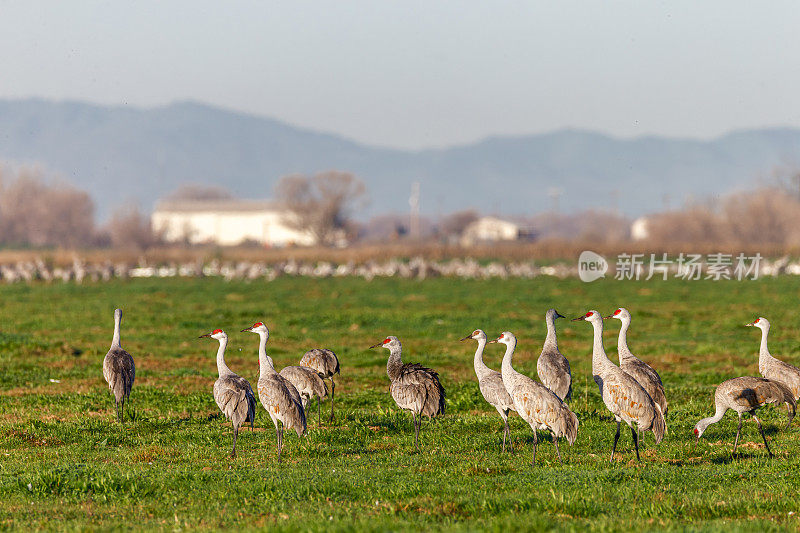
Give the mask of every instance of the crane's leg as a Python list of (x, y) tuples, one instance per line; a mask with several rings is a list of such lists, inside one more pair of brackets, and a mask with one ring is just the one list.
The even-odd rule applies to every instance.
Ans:
[(507, 437), (509, 433), (509, 427), (507, 415), (504, 419), (504, 423), (503, 444), (503, 450), (502, 448), (503, 453), (505, 453), (506, 447), (506, 443)]
[(639, 440), (637, 432), (638, 431), (631, 426), (631, 430), (633, 439), (634, 441), (637, 459), (637, 462), (641, 462), (639, 454), (638, 445)]
[(232, 451), (230, 455), (231, 459), (236, 457), (236, 444), (238, 433), (238, 427), (234, 425), (233, 431), (234, 429), (233, 443), (233, 447)]
[(765, 436), (762, 425), (759, 420), (756, 416), (753, 416), (753, 418), (756, 422), (758, 425), (759, 430), (763, 440), (766, 448), (769, 454), (770, 458), (774, 457), (769, 447), (766, 439)]
[(611, 460), (613, 460), (614, 456), (614, 455), (620, 434), (620, 423), (622, 423), (618, 421), (617, 424), (616, 434), (615, 435), (612, 450), (611, 456)]
[(330, 379), (331, 381), (331, 410), (330, 421), (333, 422), (334, 418), (334, 406), (335, 388), (335, 384), (333, 380), (333, 379), (332, 375)]
[(563, 467), (563, 463), (558, 446), (558, 440), (554, 432), (552, 435), (553, 441), (559, 462)]
[(786, 426), (784, 430), (788, 430), (791, 425), (794, 416), (791, 411), (791, 408), (789, 403), (787, 403), (787, 414), (789, 418), (789, 419)]
[(735, 456), (741, 429), (742, 425), (742, 419), (741, 415), (740, 415), (736, 434), (734, 447), (733, 450), (733, 455)]
[(124, 426), (125, 421), (124, 416), (125, 396), (123, 396), (121, 400), (120, 417), (120, 421)]
[(119, 410), (119, 404), (117, 400), (116, 399), (114, 400), (115, 406), (115, 417), (118, 422), (120, 421)]
[(533, 456), (531, 465), (534, 466), (535, 464), (536, 455), (538, 440), (538, 438), (536, 430), (534, 428), (533, 433), (534, 438), (533, 441)]
[(418, 451), (419, 447), (418, 440), (420, 428), (422, 420), (422, 416), (420, 414), (419, 419), (418, 419), (415, 413), (412, 412), (412, 414), (415, 430), (415, 446)]

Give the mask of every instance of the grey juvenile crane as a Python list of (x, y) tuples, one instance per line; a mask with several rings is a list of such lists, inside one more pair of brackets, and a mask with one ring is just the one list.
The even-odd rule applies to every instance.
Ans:
[(531, 426), (534, 436), (534, 444), (532, 464), (535, 464), (536, 452), (538, 441), (537, 430), (549, 430), (551, 434), (559, 462), (563, 464), (558, 447), (558, 438), (564, 436), (571, 446), (577, 438), (578, 418), (555, 393), (540, 383), (514, 370), (512, 366), (512, 358), (517, 342), (516, 336), (507, 331), (490, 343), (501, 343), (506, 345), (506, 351), (502, 363), (502, 382), (513, 401), (516, 412)]
[(411, 411), (415, 429), (415, 446), (418, 447), (418, 438), (423, 416), (433, 417), (445, 413), (445, 391), (439, 380), (438, 373), (431, 369), (418, 364), (403, 363), (401, 358), (402, 348), (400, 341), (394, 336), (388, 336), (381, 342), (371, 346), (369, 348), (383, 347), (388, 349), (390, 353), (387, 363), (387, 373), (391, 381), (390, 392), (397, 405), (402, 409)]
[(501, 373), (491, 369), (484, 363), (482, 357), (487, 341), (486, 333), (482, 330), (478, 329), (461, 339), (461, 342), (472, 338), (479, 343), (474, 356), (474, 368), (479, 384), (479, 388), (485, 400), (497, 410), (504, 422), (503, 445), (502, 451), (505, 452), (507, 437), (509, 433), (508, 417), (510, 412), (514, 410), (514, 404), (503, 383)]
[[(614, 416), (617, 424), (617, 428), (612, 449), (611, 459), (612, 461), (620, 434), (620, 424), (624, 421), (631, 429), (636, 451), (637, 460), (640, 460), (638, 448), (638, 430), (653, 431), (656, 444), (660, 443), (666, 431), (666, 424), (663, 414), (643, 387), (631, 376), (610, 361), (605, 352), (602, 341), (603, 317), (596, 311), (592, 310), (583, 315), (572, 320), (584, 320), (590, 322), (594, 329), (594, 336), (592, 358), (592, 370), (595, 381), (598, 385), (604, 403)], [(636, 422), (637, 430), (632, 426)]]
[(540, 355), (537, 361), (537, 373), (542, 383), (562, 400), (567, 401), (571, 396), (571, 372), (568, 360), (560, 353), (557, 342), (555, 323), (556, 318), (565, 318), (554, 309), (549, 309), (546, 314), (547, 335)]
[(124, 405), (131, 392), (135, 378), (135, 365), (133, 357), (120, 346), (120, 331), (122, 315), (122, 309), (116, 309), (114, 313), (114, 332), (111, 346), (103, 361), (103, 375), (114, 396), (117, 420), (124, 425)]
[(770, 326), (769, 320), (760, 317), (753, 322), (746, 324), (748, 326), (754, 326), (761, 329), (761, 340), (758, 365), (760, 374), (765, 378), (777, 381), (788, 387), (796, 401), (800, 398), (800, 369), (790, 364), (776, 358), (770, 354), (767, 343)]
[(253, 428), (256, 407), (256, 400), (249, 382), (229, 369), (224, 360), (224, 355), (228, 340), (226, 333), (220, 329), (216, 329), (211, 332), (200, 336), (199, 338), (212, 338), (220, 341), (216, 359), (219, 377), (215, 382), (213, 388), (214, 399), (222, 412), (232, 423), (234, 433), (233, 440), (233, 447), (230, 455), (232, 458), (236, 457), (236, 445), (239, 429), (244, 424), (249, 422)]
[(327, 388), (324, 381), (317, 372), (310, 368), (303, 366), (286, 366), (278, 373), (288, 380), (297, 390), (300, 396), (304, 411), (307, 415), (307, 406), (310, 399), (316, 397), (318, 400), (318, 425), (321, 425), (321, 399), (327, 396)]
[(259, 398), (274, 424), (276, 431), (279, 461), (281, 456), (284, 429), (294, 429), (300, 438), (307, 429), (305, 412), (300, 394), (292, 383), (275, 370), (273, 360), (266, 352), (266, 344), (269, 337), (269, 329), (261, 322), (256, 322), (251, 326), (242, 330), (242, 332), (252, 332), (259, 335), (259, 366), (260, 372), (257, 387)]
[(334, 417), (333, 407), (335, 391), (335, 384), (333, 380), (333, 376), (340, 373), (339, 361), (336, 355), (332, 350), (325, 348), (315, 348), (306, 352), (301, 359), (300, 365), (311, 369), (317, 372), (321, 379), (330, 379), (331, 383), (331, 410), (330, 421), (333, 421)]
[(646, 390), (666, 418), (668, 406), (663, 385), (659, 374), (651, 367), (633, 355), (627, 344), (627, 331), (631, 322), (631, 316), (626, 308), (618, 308), (613, 314), (603, 319), (615, 318), (621, 321), (621, 327), (618, 339), (618, 352), (620, 367), (623, 371), (630, 375)]
[(773, 455), (767, 443), (761, 423), (755, 414), (756, 410), (767, 404), (785, 402), (788, 409), (789, 425), (796, 413), (796, 402), (792, 392), (783, 383), (763, 378), (746, 376), (731, 379), (724, 382), (717, 387), (715, 393), (715, 415), (700, 420), (695, 426), (693, 432), (698, 442), (708, 426), (721, 420), (728, 409), (734, 410), (737, 414), (739, 419), (733, 451), (735, 456), (742, 424), (742, 413), (749, 413), (757, 424), (766, 448), (771, 458)]

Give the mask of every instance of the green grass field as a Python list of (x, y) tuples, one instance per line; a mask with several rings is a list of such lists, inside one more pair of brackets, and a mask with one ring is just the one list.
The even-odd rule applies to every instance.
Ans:
[[(785, 408), (775, 406), (762, 411), (775, 460), (769, 460), (754, 423), (746, 419), (738, 461), (731, 458), (736, 416), (731, 412), (696, 444), (690, 431), (697, 420), (712, 413), (713, 386), (726, 378), (756, 374), (759, 331), (742, 326), (761, 314), (772, 321), (771, 353), (790, 362), (800, 363), (797, 305), (800, 279), (788, 277), (744, 282), (661, 281), (643, 282), (606, 280), (593, 283), (551, 279), (492, 281), (281, 278), (273, 282), (226, 282), (214, 279), (121, 281), (92, 285), (0, 285), (0, 528), (196, 530), (228, 527), (285, 530), (512, 529), (607, 530), (654, 529), (771, 530), (800, 527), (797, 476), (800, 447), (798, 422), (784, 432)], [(642, 463), (636, 464), (629, 430), (622, 433), (615, 463), (608, 461), (615, 425), (602, 403), (590, 373), (591, 325), (581, 322), (558, 321), (560, 346), (572, 365), (574, 389), (571, 407), (580, 419), (577, 443), (571, 448), (563, 442), (564, 467), (558, 464), (548, 437), (540, 446), (536, 467), (530, 467), (532, 432), (518, 417), (512, 417), (513, 454), (501, 455), (502, 421), (480, 395), (471, 364), (475, 343), (457, 341), (477, 327), (492, 336), (509, 329), (519, 337), (515, 368), (533, 377), (545, 330), (543, 314), (551, 305), (570, 318), (594, 308), (605, 314), (625, 305), (634, 316), (628, 340), (633, 351), (661, 371), (670, 404), (667, 436), (657, 448), (650, 433), (644, 434)], [(196, 338), (216, 327), (229, 333), (228, 366), (254, 383), (257, 379), (257, 336), (238, 331), (262, 319), (272, 330), (268, 350), (279, 367), (296, 363), (307, 348), (326, 345), (338, 353), (342, 371), (336, 387), (336, 424), (318, 427), (316, 416), (309, 416), (309, 432), (302, 440), (286, 435), (283, 462), (277, 463), (274, 429), (260, 404), (255, 430), (240, 433), (237, 459), (230, 460), (231, 428), (218, 414), (211, 392), (216, 375), (216, 341)], [(411, 416), (398, 411), (388, 393), (385, 350), (366, 349), (390, 333), (402, 339), (405, 362), (420, 362), (438, 370), (448, 394), (448, 414), (432, 424), (423, 424), (420, 452), (414, 450)], [(138, 371), (125, 428), (115, 424), (113, 399), (101, 375), (101, 364), (112, 337), (114, 307), (124, 308), (122, 345), (135, 356)], [(606, 330), (606, 349), (615, 360), (617, 320)], [(485, 361), (498, 369), (503, 347), (488, 345)]]

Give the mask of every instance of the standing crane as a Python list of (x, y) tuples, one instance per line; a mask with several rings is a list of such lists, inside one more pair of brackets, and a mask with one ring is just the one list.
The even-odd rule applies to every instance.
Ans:
[(307, 415), (307, 406), (310, 399), (316, 397), (318, 401), (318, 425), (321, 425), (321, 399), (327, 396), (327, 388), (325, 382), (316, 371), (304, 366), (286, 366), (278, 373), (289, 381), (298, 391), (304, 411)]
[[(612, 449), (611, 460), (613, 459), (620, 434), (620, 425), (623, 421), (630, 427), (635, 446), (637, 461), (640, 461), (638, 446), (638, 430), (653, 431), (656, 444), (660, 443), (666, 431), (666, 424), (663, 414), (643, 387), (631, 376), (610, 361), (605, 352), (602, 341), (603, 317), (596, 311), (590, 310), (585, 315), (572, 320), (584, 320), (591, 323), (594, 329), (594, 335), (592, 359), (592, 370), (594, 379), (597, 384), (604, 403), (616, 420), (617, 428)], [(632, 426), (636, 423), (636, 429)]]
[(693, 432), (698, 443), (708, 426), (721, 420), (729, 408), (737, 413), (739, 419), (733, 451), (735, 456), (742, 424), (742, 413), (749, 413), (757, 424), (769, 456), (773, 457), (764, 434), (762, 425), (755, 413), (759, 408), (767, 404), (784, 402), (787, 406), (790, 425), (796, 411), (796, 401), (792, 392), (783, 383), (764, 378), (746, 376), (727, 380), (719, 385), (715, 392), (715, 415), (700, 420), (695, 426)]
[(124, 405), (131, 392), (134, 383), (136, 370), (133, 357), (120, 346), (120, 331), (122, 316), (122, 309), (116, 309), (114, 313), (114, 332), (110, 348), (103, 360), (103, 375), (114, 396), (117, 419), (119, 423), (124, 424)]
[(578, 418), (555, 393), (540, 383), (514, 370), (512, 366), (512, 358), (517, 342), (516, 337), (510, 332), (506, 331), (490, 343), (501, 343), (506, 345), (506, 349), (502, 363), (502, 381), (509, 395), (513, 401), (516, 412), (532, 427), (534, 438), (534, 445), (532, 462), (534, 466), (538, 441), (537, 430), (546, 430), (550, 431), (555, 449), (559, 462), (563, 464), (558, 447), (558, 438), (564, 436), (571, 446), (577, 438)]
[(228, 340), (226, 333), (220, 329), (216, 329), (211, 332), (200, 336), (199, 338), (212, 338), (218, 340), (219, 344), (216, 359), (219, 377), (215, 382), (213, 388), (214, 399), (225, 417), (231, 421), (234, 433), (233, 440), (233, 447), (230, 456), (236, 458), (236, 445), (239, 429), (242, 424), (249, 422), (253, 429), (256, 406), (256, 400), (249, 382), (229, 369), (224, 360), (224, 355)]
[(618, 339), (618, 347), (619, 365), (622, 370), (633, 377), (648, 393), (666, 418), (668, 406), (662, 381), (656, 370), (632, 354), (627, 344), (627, 331), (631, 322), (631, 316), (626, 308), (618, 308), (613, 314), (603, 319), (617, 319), (621, 321), (621, 327)]
[(761, 328), (761, 340), (758, 365), (760, 374), (765, 378), (780, 382), (790, 390), (795, 400), (800, 399), (800, 368), (780, 360), (770, 354), (767, 343), (770, 326), (769, 321), (761, 316), (752, 322), (745, 325)]
[(440, 382), (438, 373), (431, 369), (415, 363), (403, 363), (401, 358), (402, 348), (400, 341), (394, 336), (388, 336), (381, 342), (371, 346), (369, 348), (383, 347), (389, 350), (390, 354), (387, 363), (387, 374), (391, 381), (390, 392), (397, 405), (402, 409), (411, 411), (415, 429), (415, 445), (418, 449), (418, 438), (423, 416), (433, 417), (443, 414), (445, 410), (445, 391)]
[(547, 335), (540, 355), (537, 361), (537, 374), (543, 384), (565, 402), (570, 399), (572, 390), (571, 383), (571, 372), (568, 360), (560, 353), (557, 342), (555, 323), (556, 318), (565, 318), (554, 309), (549, 309), (546, 314)]
[(240, 331), (251, 332), (259, 334), (259, 346), (258, 351), (260, 372), (257, 387), (259, 399), (271, 418), (276, 430), (278, 453), (278, 460), (280, 460), (283, 442), (283, 429), (294, 429), (298, 436), (302, 437), (307, 428), (305, 412), (300, 394), (291, 382), (275, 370), (273, 360), (266, 352), (266, 344), (269, 337), (269, 329), (261, 322), (256, 322), (251, 326)]
[(308, 367), (317, 372), (321, 379), (330, 379), (331, 385), (331, 410), (330, 421), (334, 421), (334, 408), (335, 384), (332, 376), (340, 373), (339, 362), (337, 356), (332, 350), (325, 348), (315, 348), (306, 352), (301, 359), (300, 366)]
[(484, 363), (482, 357), (487, 341), (487, 336), (483, 330), (478, 329), (460, 340), (464, 341), (471, 339), (477, 340), (478, 345), (474, 357), (474, 368), (479, 384), (479, 388), (485, 400), (497, 410), (504, 422), (503, 443), (502, 451), (505, 452), (506, 442), (509, 432), (508, 418), (510, 411), (514, 410), (513, 402), (503, 383), (501, 373), (491, 369)]

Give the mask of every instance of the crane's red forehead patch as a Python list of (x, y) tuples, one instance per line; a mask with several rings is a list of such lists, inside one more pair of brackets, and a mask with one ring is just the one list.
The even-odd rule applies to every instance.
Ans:
[(699, 432), (697, 428), (694, 428), (693, 431), (695, 435), (698, 435)]
[(216, 329), (211, 333), (214, 334), (222, 333), (222, 330), (220, 329)]
[(479, 332), (476, 330), (475, 330), (472, 335), (474, 336), (479, 335)]
[(617, 309), (614, 313), (615, 316), (621, 313), (621, 309)]
[(258, 322), (252, 325), (253, 328), (264, 326), (265, 325), (261, 322)]
[(391, 342), (391, 339), (387, 338), (383, 341), (383, 344), (387, 344), (387, 343)]
[(587, 318), (592, 316), (594, 314), (590, 311), (586, 313), (585, 317)]

